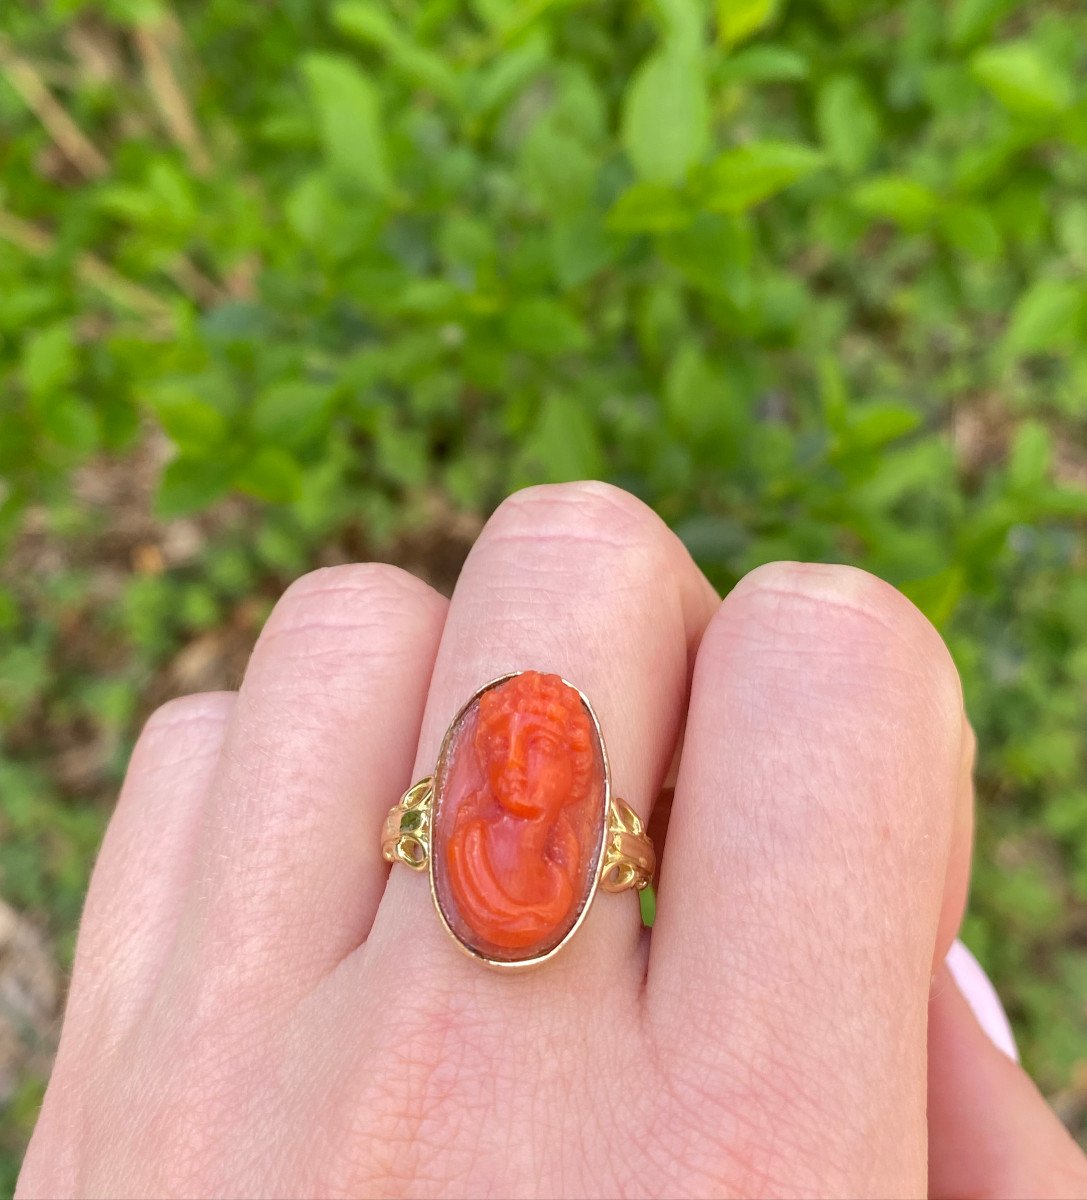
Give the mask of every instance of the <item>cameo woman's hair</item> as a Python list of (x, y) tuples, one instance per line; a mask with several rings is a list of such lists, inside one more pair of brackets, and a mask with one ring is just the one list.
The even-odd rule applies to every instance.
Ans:
[(573, 776), (568, 803), (576, 803), (585, 798), (591, 788), (593, 775), (595, 738), (591, 720), (576, 691), (564, 683), (559, 676), (533, 672), (518, 675), (480, 696), (478, 724), (474, 741), (478, 752), (485, 761), (493, 751), (504, 752), (507, 744), (506, 723), (513, 714), (538, 716), (553, 732), (562, 752), (571, 755)]

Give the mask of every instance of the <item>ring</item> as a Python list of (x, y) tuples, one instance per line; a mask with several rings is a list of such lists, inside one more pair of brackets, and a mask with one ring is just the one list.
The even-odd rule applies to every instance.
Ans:
[(579, 929), (598, 890), (615, 893), (634, 888), (640, 895), (644, 924), (652, 924), (654, 848), (640, 818), (624, 801), (612, 795), (609, 763), (599, 721), (585, 693), (557, 674), (526, 670), (504, 675), (480, 687), (453, 718), (443, 738), (434, 772), (411, 786), (389, 812), (382, 830), (383, 859), (428, 873), (432, 898), (442, 924), (463, 952), (492, 967), (508, 970), (537, 966), (559, 952)]

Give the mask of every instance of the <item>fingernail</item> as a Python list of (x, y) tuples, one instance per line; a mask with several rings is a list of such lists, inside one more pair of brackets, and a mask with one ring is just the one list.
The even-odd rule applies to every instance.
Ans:
[(960, 940), (955, 939), (946, 957), (947, 966), (983, 1030), (994, 1044), (1013, 1061), (1018, 1062), (1019, 1057), (1011, 1026), (995, 988), (980, 964), (970, 951)]

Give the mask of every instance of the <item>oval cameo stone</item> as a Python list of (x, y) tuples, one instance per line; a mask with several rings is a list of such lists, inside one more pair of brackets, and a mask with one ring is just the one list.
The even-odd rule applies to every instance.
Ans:
[(557, 947), (572, 930), (594, 892), (603, 844), (607, 799), (605, 754), (596, 720), (578, 691), (553, 674), (527, 671), (481, 690), (459, 713), (445, 739), (435, 772), (431, 868), (435, 896), (446, 924), (463, 946), (492, 960), (514, 963), (541, 957)]

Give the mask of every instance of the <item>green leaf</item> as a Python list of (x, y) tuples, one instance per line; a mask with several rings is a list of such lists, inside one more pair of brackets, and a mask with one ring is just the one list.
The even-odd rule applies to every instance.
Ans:
[(884, 446), (915, 430), (920, 422), (920, 415), (916, 409), (895, 403), (876, 401), (871, 401), (865, 404), (853, 404), (847, 413), (846, 424), (840, 435), (842, 447), (852, 453), (867, 452)]
[(665, 409), (674, 426), (686, 436), (697, 439), (704, 437), (719, 427), (721, 411), (726, 401), (726, 390), (723, 379), (706, 357), (698, 343), (690, 339), (682, 343), (671, 364), (665, 381), (664, 396)]
[(870, 216), (895, 221), (907, 230), (919, 231), (928, 227), (936, 217), (940, 206), (940, 199), (932, 189), (918, 181), (903, 175), (886, 174), (868, 179), (852, 190), (851, 199), (858, 209)]
[(327, 432), (333, 396), (329, 386), (304, 380), (283, 380), (274, 384), (260, 394), (253, 402), (251, 421), (253, 431), (260, 440), (294, 448), (314, 442)]
[(966, 579), (964, 569), (957, 563), (928, 576), (904, 582), (900, 589), (928, 618), (938, 628), (945, 626), (956, 610), (966, 590)]
[(1052, 440), (1046, 427), (1038, 421), (1030, 420), (1023, 423), (1016, 432), (1010, 453), (1008, 465), (1008, 481), (1013, 488), (1024, 491), (1032, 491), (1040, 487), (1048, 481), (1052, 452)]
[(468, 77), (465, 88), (468, 106), (476, 115), (485, 116), (494, 113), (512, 100), (521, 90), (551, 64), (551, 52), (549, 42), (542, 32), (536, 31), (514, 48), (504, 52), (485, 68)]
[(332, 22), (338, 29), (362, 42), (375, 46), (386, 53), (392, 63), (411, 79), (453, 103), (460, 101), (459, 81), (455, 72), (441, 56), (416, 44), (404, 34), (382, 5), (368, 0), (344, 0), (333, 7)]
[(612, 261), (616, 254), (616, 240), (605, 231), (603, 215), (592, 209), (580, 213), (557, 219), (550, 230), (550, 249), (555, 278), (562, 288), (575, 288), (586, 282)]
[(233, 482), (241, 490), (263, 500), (274, 503), (291, 502), (302, 493), (302, 474), (297, 462), (283, 449), (273, 446), (266, 446), (258, 450), (247, 459), (236, 473)]
[(850, 399), (845, 376), (839, 359), (828, 353), (821, 355), (817, 365), (820, 404), (828, 427), (833, 431), (840, 433), (848, 423)]
[(513, 303), (506, 316), (505, 327), (508, 340), (513, 347), (539, 355), (548, 356), (577, 352), (588, 346), (588, 336), (583, 326), (568, 309), (555, 300), (545, 297), (529, 297)]
[(939, 216), (940, 226), (945, 238), (951, 246), (974, 258), (985, 261), (993, 261), (999, 257), (1003, 249), (1003, 239), (999, 227), (988, 209), (980, 204), (952, 203), (942, 208)]
[(332, 202), (329, 174), (322, 168), (301, 177), (283, 201), (283, 211), (291, 230), (303, 243), (315, 245), (321, 241), (325, 220)]
[(961, 48), (988, 36), (998, 24), (1022, 0), (955, 0), (947, 14), (947, 25), (948, 39), (953, 46)]
[(594, 421), (584, 402), (566, 395), (552, 394), (544, 400), (523, 445), (522, 462), (531, 479), (546, 482), (564, 482), (600, 477), (604, 468), (603, 455)]
[(550, 212), (568, 213), (583, 210), (591, 200), (597, 182), (598, 168), (597, 156), (589, 151), (579, 139), (557, 127), (555, 121), (545, 120), (537, 123), (522, 145), (521, 156), (523, 174), (534, 198)]
[(330, 167), (344, 181), (380, 195), (388, 194), (392, 188), (379, 95), (373, 84), (351, 60), (342, 56), (312, 52), (303, 58), (302, 67), (316, 113), (323, 146)]
[(682, 228), (692, 220), (694, 213), (690, 202), (680, 190), (665, 184), (645, 182), (635, 184), (626, 190), (619, 198), (608, 213), (607, 220), (609, 227), (619, 232), (635, 233), (640, 232), (662, 232)]
[(675, 525), (675, 531), (693, 558), (702, 566), (731, 564), (739, 560), (750, 545), (750, 533), (737, 518), (703, 512), (697, 512), (684, 518)]
[(624, 99), (621, 134), (624, 148), (638, 175), (645, 180), (663, 183), (677, 183), (684, 178), (691, 167), (702, 158), (709, 144), (709, 111), (701, 56), (693, 57), (667, 45), (643, 62), (632, 79)]
[(431, 468), (426, 438), (419, 429), (408, 427), (389, 405), (379, 411), (374, 431), (375, 447), (382, 472), (400, 486), (407, 488), (420, 488), (426, 483)]
[(63, 446), (81, 456), (89, 454), (98, 445), (99, 429), (94, 408), (88, 401), (76, 396), (61, 396), (50, 401), (43, 409), (41, 416), (43, 430), (57, 444)]
[(857, 175), (868, 166), (878, 147), (880, 138), (879, 116), (865, 88), (855, 76), (848, 75), (831, 78), (820, 89), (816, 104), (816, 121), (822, 141), (835, 164), (847, 174)]
[(687, 331), (688, 316), (683, 287), (676, 279), (660, 280), (648, 287), (638, 302), (635, 315), (638, 343), (647, 360), (658, 368), (671, 353), (673, 347)]
[(160, 482), (156, 505), (159, 515), (169, 518), (185, 515), (208, 507), (223, 495), (229, 487), (235, 464), (231, 458), (220, 455), (202, 456), (187, 456), (183, 454), (167, 464)]
[(1033, 117), (1051, 117), (1067, 111), (1071, 107), (1074, 97), (1071, 81), (1058, 65), (1047, 58), (1038, 47), (1028, 41), (1018, 41), (985, 48), (974, 55), (971, 61), (971, 70), (975, 78), (1009, 111)]
[(724, 47), (732, 47), (754, 35), (770, 23), (776, 14), (778, 6), (777, 0), (717, 0), (717, 19), (719, 40)]
[(1059, 242), (1063, 251), (1073, 259), (1081, 270), (1087, 265), (1087, 200), (1073, 197), (1067, 200), (1056, 213), (1056, 225)]
[(721, 62), (715, 72), (715, 79), (723, 84), (740, 83), (756, 84), (761, 83), (796, 82), (807, 78), (810, 70), (808, 59), (796, 49), (784, 45), (759, 43), (744, 48), (730, 55)]
[(497, 248), (495, 232), (486, 222), (467, 214), (453, 213), (445, 219), (437, 232), (436, 247), (442, 259), (451, 266), (475, 270), (493, 261)]
[(738, 308), (744, 309), (752, 300), (752, 264), (754, 256), (753, 241), (749, 225), (739, 217), (706, 212), (700, 214), (689, 226), (661, 235), (659, 249), (662, 258), (679, 272), (688, 283), (709, 293), (726, 297)]
[(662, 20), (664, 42), (686, 54), (691, 55), (698, 53), (704, 45), (704, 32), (705, 10), (703, 0), (653, 0)]
[(1020, 298), (1013, 311), (1002, 345), (1003, 354), (1007, 359), (1064, 348), (1073, 344), (1076, 338), (1084, 311), (1084, 289), (1082, 284), (1063, 280), (1042, 279), (1033, 284)]
[(184, 450), (203, 450), (216, 445), (226, 437), (228, 423), (220, 410), (195, 394), (188, 385), (167, 381), (150, 391), (146, 400), (147, 405), (158, 419), (168, 436)]
[(825, 159), (822, 153), (802, 144), (772, 141), (750, 143), (725, 151), (708, 166), (705, 179), (705, 204), (709, 209), (736, 214), (746, 210), (793, 185), (824, 165)]
[(32, 396), (43, 397), (67, 387), (74, 381), (78, 364), (72, 328), (68, 322), (60, 322), (46, 327), (28, 336), (24, 345), (21, 360), (21, 372), (23, 384)]

